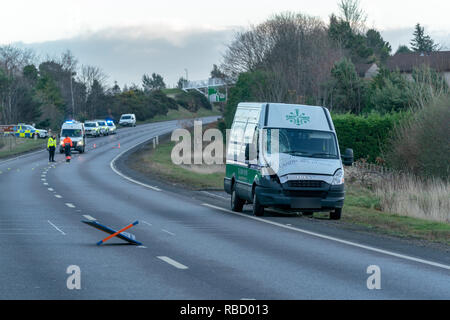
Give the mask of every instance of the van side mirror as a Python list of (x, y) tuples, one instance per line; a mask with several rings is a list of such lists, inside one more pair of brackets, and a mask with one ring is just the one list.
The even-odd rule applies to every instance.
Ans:
[(354, 154), (353, 149), (346, 149), (345, 154), (341, 156), (343, 165), (348, 166), (352, 166), (354, 161)]

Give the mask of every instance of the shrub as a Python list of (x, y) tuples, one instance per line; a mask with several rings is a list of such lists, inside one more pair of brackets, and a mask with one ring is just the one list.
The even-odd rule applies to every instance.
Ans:
[(420, 109), (407, 121), (395, 129), (392, 137), (389, 141), (389, 149), (385, 153), (385, 157), (389, 165), (396, 169), (405, 171), (409, 171), (417, 175), (432, 176), (449, 179), (450, 167), (450, 128), (449, 124), (450, 114), (450, 96), (436, 99), (429, 105)]
[(183, 92), (176, 95), (175, 99), (177, 103), (183, 107), (191, 112), (197, 112), (200, 108), (204, 108), (210, 110), (212, 109), (212, 106), (208, 99), (201, 93), (197, 91), (191, 91), (187, 92)]

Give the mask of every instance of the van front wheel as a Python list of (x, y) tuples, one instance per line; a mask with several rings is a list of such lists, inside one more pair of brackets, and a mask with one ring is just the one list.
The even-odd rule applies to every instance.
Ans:
[(339, 220), (341, 219), (342, 209), (343, 208), (336, 208), (335, 211), (331, 212), (330, 213), (330, 220)]
[(259, 217), (264, 215), (264, 208), (260, 203), (257, 197), (256, 192), (254, 192), (253, 199), (253, 213), (254, 215)]
[(231, 210), (235, 212), (242, 212), (245, 201), (238, 196), (235, 189), (235, 188), (234, 184), (232, 188), (231, 199)]

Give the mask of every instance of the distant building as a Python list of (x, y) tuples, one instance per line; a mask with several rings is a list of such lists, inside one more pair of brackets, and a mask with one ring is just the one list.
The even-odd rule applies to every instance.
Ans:
[(356, 71), (361, 78), (367, 79), (371, 79), (375, 77), (378, 74), (379, 68), (376, 63), (371, 63), (369, 64), (356, 64), (355, 67)]
[(391, 71), (395, 71), (397, 70), (401, 73), (405, 75), (408, 79), (412, 80), (412, 73), (414, 69), (422, 65), (426, 65), (440, 73), (445, 78), (446, 82), (450, 85), (450, 51), (436, 51), (438, 52), (424, 53), (400, 53), (393, 56), (389, 57), (386, 63), (386, 67)]

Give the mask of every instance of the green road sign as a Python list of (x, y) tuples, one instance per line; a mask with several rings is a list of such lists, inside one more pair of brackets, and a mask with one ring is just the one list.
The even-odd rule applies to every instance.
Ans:
[(208, 90), (209, 101), (212, 102), (226, 102), (227, 99), (226, 94), (219, 92), (219, 90), (218, 89), (213, 87), (209, 87)]

